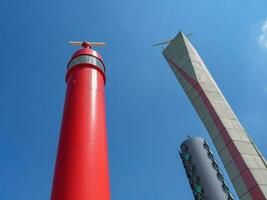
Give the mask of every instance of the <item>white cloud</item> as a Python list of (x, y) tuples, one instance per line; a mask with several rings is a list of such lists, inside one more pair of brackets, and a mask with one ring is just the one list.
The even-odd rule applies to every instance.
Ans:
[(267, 18), (263, 23), (261, 29), (261, 34), (258, 39), (259, 43), (260, 46), (266, 49), (267, 49)]

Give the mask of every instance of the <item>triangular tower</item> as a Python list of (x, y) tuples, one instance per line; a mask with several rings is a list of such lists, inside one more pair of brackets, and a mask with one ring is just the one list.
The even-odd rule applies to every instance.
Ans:
[(241, 200), (267, 200), (267, 165), (265, 160), (239, 121), (208, 70), (204, 63), (195, 49), (184, 34), (181, 31), (169, 44), (163, 52), (165, 58), (171, 67), (177, 78), (209, 133), (212, 140), (218, 152), (232, 182)]

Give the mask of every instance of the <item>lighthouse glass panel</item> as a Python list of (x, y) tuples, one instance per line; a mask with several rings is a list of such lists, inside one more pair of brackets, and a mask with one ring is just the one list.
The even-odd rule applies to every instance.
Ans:
[(82, 55), (80, 56), (79, 56), (73, 59), (70, 63), (68, 67), (68, 69), (69, 69), (78, 64), (86, 63), (95, 65), (96, 66), (102, 70), (104, 73), (104, 67), (101, 61), (100, 61), (96, 58), (92, 56), (88, 55)]

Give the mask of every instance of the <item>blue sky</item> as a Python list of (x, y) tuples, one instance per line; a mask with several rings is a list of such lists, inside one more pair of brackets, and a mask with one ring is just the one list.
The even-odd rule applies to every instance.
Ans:
[(178, 153), (178, 147), (187, 134), (201, 136), (209, 140), (208, 134), (161, 54), (162, 48), (151, 47), (154, 43), (174, 37), (180, 30), (193, 33), (190, 39), (199, 52), (242, 123), (266, 158), (267, 102), (267, 50), (266, 46), (267, 32), (266, 0), (245, 1), (237, 0), (213, 1), (172, 0), (166, 1), (153, 0), (117, 1), (85, 0), (1, 1), (0, 12), (0, 50), (1, 55), (0, 76), (0, 200), (22, 199), (29, 200), (42, 200), (49, 199), (66, 86), (64, 79), (67, 63), (75, 48), (68, 45), (68, 40), (88, 40), (107, 41), (108, 47), (96, 49), (102, 54), (107, 68), (106, 98), (111, 191), (113, 200), (132, 200), (193, 199)]

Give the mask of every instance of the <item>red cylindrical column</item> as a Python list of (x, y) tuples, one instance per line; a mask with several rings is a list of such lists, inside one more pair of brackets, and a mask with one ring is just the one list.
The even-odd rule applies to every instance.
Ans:
[(66, 77), (67, 89), (60, 138), (58, 149), (51, 200), (110, 200), (107, 147), (106, 134), (105, 103), (104, 90), (105, 80), (104, 65), (101, 56), (95, 51), (87, 47), (76, 52), (69, 63)]

